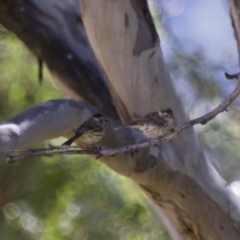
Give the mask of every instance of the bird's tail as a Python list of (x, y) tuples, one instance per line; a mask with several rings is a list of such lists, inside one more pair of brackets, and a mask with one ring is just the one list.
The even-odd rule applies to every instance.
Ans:
[(61, 146), (69, 146), (80, 136), (76, 134), (77, 135), (75, 135), (62, 144)]

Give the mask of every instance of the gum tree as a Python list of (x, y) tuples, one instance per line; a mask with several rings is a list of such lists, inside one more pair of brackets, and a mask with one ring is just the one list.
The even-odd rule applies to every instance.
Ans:
[[(189, 123), (188, 128), (172, 140), (162, 144), (160, 149), (154, 146), (144, 147), (132, 156), (128, 153), (110, 154), (103, 154), (99, 160), (115, 171), (132, 179), (146, 193), (159, 216), (164, 219), (173, 239), (240, 239), (240, 209), (239, 200), (206, 156), (190, 122), (183, 105), (174, 87), (160, 47), (160, 40), (145, 0), (97, 0), (80, 0), (81, 12), (77, 0), (65, 1), (56, 1), (52, 0), (36, 1), (11, 0), (9, 1), (0, 1), (0, 22), (8, 29), (16, 34), (36, 56), (42, 60), (48, 67), (55, 81), (70, 100), (54, 100), (39, 104), (6, 121), (1, 124), (0, 132), (1, 150), (16, 149), (27, 147), (34, 143), (60, 136), (68, 137), (72, 135), (72, 130), (96, 112), (100, 111), (112, 119), (113, 125), (128, 122), (135, 117), (160, 109), (169, 108), (173, 110), (176, 119), (175, 124)], [(100, 144), (109, 149), (140, 144), (146, 141), (138, 131), (127, 129), (119, 131), (114, 131), (112, 126), (108, 126), (106, 135)], [(239, 29), (238, 14), (239, 7), (235, 1), (230, 1), (232, 21), (237, 37)], [(226, 105), (222, 104), (215, 112), (211, 112), (209, 120), (225, 109)], [(194, 123), (206, 123), (206, 121), (199, 119)], [(233, 94), (238, 95), (239, 85)], [(232, 94), (230, 98), (229, 103), (234, 99)], [(175, 131), (176, 136), (181, 131)]]

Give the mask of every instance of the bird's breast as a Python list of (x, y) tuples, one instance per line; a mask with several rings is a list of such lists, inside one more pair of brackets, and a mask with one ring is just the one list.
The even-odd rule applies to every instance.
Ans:
[(98, 132), (88, 132), (84, 133), (81, 137), (81, 140), (87, 144), (91, 144), (89, 145), (99, 142), (101, 140), (104, 134), (104, 132), (102, 131)]

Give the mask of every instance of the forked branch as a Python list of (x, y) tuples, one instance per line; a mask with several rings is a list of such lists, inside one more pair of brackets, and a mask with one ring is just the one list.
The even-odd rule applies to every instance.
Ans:
[(50, 156), (66, 154), (87, 154), (96, 156), (97, 159), (103, 156), (113, 156), (120, 153), (133, 153), (141, 149), (162, 144), (171, 140), (178, 136), (181, 132), (197, 124), (205, 124), (209, 121), (216, 117), (220, 113), (226, 111), (228, 106), (235, 100), (240, 93), (240, 73), (231, 75), (227, 73), (225, 73), (226, 78), (230, 80), (237, 79), (237, 85), (233, 92), (219, 105), (215, 109), (208, 113), (198, 118), (189, 121), (189, 122), (179, 125), (171, 130), (171, 132), (160, 139), (157, 139), (138, 144), (131, 145), (113, 149), (111, 148), (83, 148), (79, 149), (79, 147), (72, 147), (67, 149), (60, 147), (54, 147), (50, 146), (49, 148), (39, 149), (34, 149), (11, 151), (8, 153), (13, 154), (20, 153), (16, 156), (10, 155), (6, 158), (9, 163), (13, 163), (27, 157), (36, 156)]

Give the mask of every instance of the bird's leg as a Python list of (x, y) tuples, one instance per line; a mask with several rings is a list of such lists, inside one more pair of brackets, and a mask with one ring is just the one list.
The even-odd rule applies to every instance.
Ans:
[(97, 150), (99, 153), (101, 151), (102, 147), (98, 145), (93, 145), (85, 144), (84, 148), (87, 150)]
[(84, 147), (86, 149), (91, 149), (93, 147), (91, 145), (87, 144), (85, 144)]
[(133, 160), (134, 158), (134, 150), (133, 150), (128, 147), (126, 147), (126, 151), (125, 152), (129, 154), (132, 158)]
[(161, 145), (157, 145), (158, 148), (161, 152), (162, 145), (160, 144)]
[(101, 150), (103, 149), (102, 146), (98, 145), (96, 145), (98, 157), (99, 156), (101, 155)]
[(156, 139), (148, 139), (149, 144), (150, 146), (159, 147), (159, 146), (154, 140)]
[(96, 144), (95, 147), (97, 150), (97, 152), (100, 152), (102, 150), (102, 146)]
[(96, 145), (96, 149), (97, 147), (98, 151), (101, 151), (102, 150), (102, 146), (98, 145)]
[(151, 139), (148, 139), (149, 146), (152, 146), (153, 145)]
[(159, 149), (160, 151), (161, 149), (162, 143), (161, 139), (163, 138), (161, 137), (159, 137), (158, 140), (159, 140), (159, 144), (156, 144), (156, 145)]

